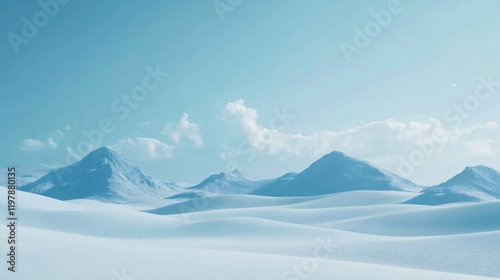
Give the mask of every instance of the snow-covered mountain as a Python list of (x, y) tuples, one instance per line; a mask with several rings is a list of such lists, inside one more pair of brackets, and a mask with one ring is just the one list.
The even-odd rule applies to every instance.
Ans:
[(410, 204), (438, 205), (450, 203), (463, 202), (488, 202), (500, 199), (500, 174), (497, 170), (484, 166), (477, 166), (473, 167), (467, 167), (460, 173), (449, 180), (439, 185), (427, 188), (422, 191), (422, 194), (406, 202)]
[(357, 190), (391, 190), (417, 192), (423, 189), (410, 181), (389, 172), (379, 169), (364, 161), (350, 157), (340, 152), (333, 152), (324, 156), (315, 162), (306, 169), (289, 180), (273, 186), (265, 186), (261, 189), (253, 192), (257, 194), (272, 196), (304, 196), (319, 195)]
[(115, 152), (105, 147), (93, 151), (81, 160), (69, 166), (53, 170), (43, 177), (18, 189), (39, 194), (63, 200), (91, 198), (104, 201), (121, 202), (130, 202), (164, 198), (178, 193), (183, 187), (161, 182), (143, 173), (140, 169), (133, 165), (123, 157)]
[(121, 203), (145, 201), (168, 198), (177, 199), (190, 199), (198, 197), (206, 197), (241, 194), (251, 194), (267, 196), (305, 196), (322, 195), (357, 190), (388, 190), (416, 192), (422, 193), (405, 203), (412, 204), (436, 205), (457, 202), (486, 202), (500, 199), (500, 172), (485, 166), (467, 167), (464, 171), (442, 184), (424, 189), (420, 186), (389, 172), (377, 168), (367, 162), (350, 157), (340, 152), (333, 152), (322, 157), (300, 173), (288, 173), (276, 179), (260, 180), (252, 177), (239, 170), (211, 175), (199, 184), (193, 186), (184, 183), (162, 182), (147, 175), (120, 155), (104, 146), (90, 153), (80, 161), (67, 167), (56, 169), (47, 165), (18, 171), (18, 185), (28, 182), (18, 189), (63, 200), (88, 198)]
[(250, 176), (239, 170), (234, 170), (231, 172), (223, 172), (211, 175), (200, 183), (194, 186), (185, 189), (185, 192), (169, 197), (173, 199), (182, 198), (188, 198), (205, 197), (234, 194), (245, 194), (250, 193), (270, 182), (267, 180), (259, 180)]

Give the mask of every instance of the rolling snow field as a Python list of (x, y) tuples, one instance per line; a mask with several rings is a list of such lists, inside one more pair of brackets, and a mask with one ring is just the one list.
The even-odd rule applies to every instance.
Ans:
[[(8, 272), (5, 261), (0, 272), (0, 279), (47, 280), (147, 280), (151, 279), (194, 280), (341, 279), (444, 279), (498, 279), (500, 275), (500, 202), (433, 206), (403, 203), (420, 194), (400, 191), (359, 190), (318, 196), (288, 197), (271, 197), (243, 194), (226, 195), (186, 200), (170, 200), (163, 205), (133, 205), (106, 203), (88, 199), (80, 199), (64, 201), (22, 191), (17, 192), (18, 213), (16, 273)], [(7, 235), (7, 228), (3, 225), (0, 231), (3, 240)], [(6, 188), (0, 188), (0, 197), (7, 197)], [(7, 209), (6, 199), (1, 199), (0, 208)], [(7, 245), (2, 241), (0, 252), (7, 252)]]

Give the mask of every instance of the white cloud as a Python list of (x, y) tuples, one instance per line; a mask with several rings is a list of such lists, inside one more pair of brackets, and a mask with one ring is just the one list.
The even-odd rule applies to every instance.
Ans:
[(475, 141), (467, 143), (466, 142), (466, 146), (469, 150), (469, 151), (472, 155), (481, 156), (495, 156), (496, 154), (493, 147), (494, 141), (490, 139), (491, 140), (479, 141)]
[(23, 151), (40, 151), (46, 149), (56, 149), (59, 145), (51, 138), (43, 142), (42, 140), (28, 138), (28, 139), (23, 140), (18, 148)]
[(167, 123), (161, 133), (166, 135), (176, 142), (179, 143), (182, 137), (186, 137), (199, 146), (203, 144), (203, 143), (198, 126), (195, 124), (188, 121), (189, 115), (186, 113), (184, 113), (178, 123)]
[(19, 147), (20, 150), (27, 151), (35, 151), (42, 150), (45, 148), (45, 144), (41, 141), (37, 139), (33, 139), (29, 138), (24, 140), (23, 140), (20, 146)]
[(373, 161), (380, 161), (407, 155), (420, 146), (432, 145), (436, 152), (441, 152), (444, 148), (449, 148), (456, 152), (475, 154), (494, 155), (494, 142), (477, 142), (484, 139), (485, 131), (497, 129), (497, 124), (493, 122), (468, 127), (451, 129), (445, 128), (439, 120), (431, 119), (419, 122), (402, 122), (394, 120), (373, 121), (356, 127), (338, 131), (322, 131), (308, 135), (287, 133), (265, 127), (258, 121), (258, 114), (256, 110), (245, 106), (243, 99), (226, 104), (226, 112), (230, 113), (237, 121), (246, 138), (248, 144), (256, 153), (264, 155), (274, 155), (294, 157), (323, 155), (334, 150), (339, 150), (354, 156)]
[(110, 146), (110, 148), (130, 158), (141, 159), (153, 159), (170, 158), (172, 155), (173, 147), (156, 139), (152, 138), (136, 137), (138, 138), (125, 138), (120, 140), (115, 144)]
[(48, 139), (44, 141), (42, 140), (30, 138), (26, 139), (22, 141), (18, 148), (23, 151), (40, 151), (46, 149), (55, 149), (58, 147), (58, 143), (60, 143), (64, 137), (65, 136), (64, 132), (60, 129), (56, 129), (55, 133), (51, 133)]
[(52, 149), (56, 149), (58, 145), (52, 138), (50, 138), (45, 142), (47, 143), (45, 143), (48, 148)]

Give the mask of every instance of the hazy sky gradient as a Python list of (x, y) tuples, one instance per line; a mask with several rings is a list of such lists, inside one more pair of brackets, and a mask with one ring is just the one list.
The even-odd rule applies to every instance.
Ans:
[[(3, 130), (0, 151), (0, 165), (68, 164), (77, 158), (71, 155), (83, 154), (87, 138), (85, 134), (101, 127), (102, 139), (91, 148), (104, 144), (122, 153), (149, 174), (162, 179), (198, 182), (210, 174), (237, 167), (259, 178), (278, 176), (289, 171), (300, 171), (322, 155), (333, 150), (340, 150), (424, 184), (440, 183), (468, 165), (486, 164), (500, 170), (499, 150), (500, 52), (498, 1), (323, 1), (243, 1), (221, 15), (211, 1), (73, 1), (60, 5), (47, 22), (27, 38), (23, 34), (24, 16), (32, 24), (34, 15), (43, 10), (38, 1), (3, 1), (0, 5), (0, 34), (4, 35), (0, 45), (0, 90), (2, 94), (0, 121)], [(141, 101), (126, 98), (139, 86), (148, 87)], [(376, 26), (371, 37), (363, 41), (357, 31)], [(341, 44), (357, 47), (357, 51), (346, 59)], [(12, 45), (13, 32), (24, 39), (23, 43)], [(414, 161), (411, 172), (401, 167), (404, 161)], [(374, 24), (374, 17), (382, 17), (383, 22)], [(157, 69), (168, 74), (150, 75)], [(283, 109), (291, 116), (283, 120)], [(428, 151), (421, 163), (419, 156)], [(229, 5), (238, 1), (220, 1)]]

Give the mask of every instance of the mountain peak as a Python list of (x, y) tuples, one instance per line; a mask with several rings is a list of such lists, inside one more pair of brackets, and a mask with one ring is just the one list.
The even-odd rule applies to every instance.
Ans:
[(406, 202), (414, 205), (415, 204), (437, 205), (460, 202), (484, 202), (497, 200), (500, 196), (500, 173), (494, 169), (483, 165), (466, 167), (461, 173), (456, 175), (447, 181), (438, 185), (427, 188), (422, 191), (422, 194)]
[(108, 148), (103, 146), (89, 153), (83, 158), (72, 166), (75, 167), (78, 165), (85, 166), (88, 168), (95, 168), (104, 165), (108, 165), (117, 167), (120, 169), (126, 166), (129, 167), (133, 167), (133, 164), (129, 162), (126, 158), (114, 151)]
[(87, 154), (84, 158), (101, 159), (109, 158), (114, 157), (120, 157), (117, 153), (108, 148), (108, 147), (103, 146)]
[(22, 190), (28, 191), (64, 200), (72, 199), (91, 198), (107, 201), (123, 202), (124, 201), (134, 201), (144, 199), (154, 199), (166, 197), (176, 191), (174, 187), (165, 184), (145, 174), (137, 167), (120, 155), (106, 147), (101, 147), (86, 155), (83, 159), (69, 166), (57, 169), (42, 177), (36, 181), (28, 184), (21, 187)]
[(369, 164), (363, 161), (349, 156), (342, 152), (338, 151), (334, 151), (328, 154), (327, 154), (322, 157), (317, 161), (314, 163), (322, 163), (340, 165), (346, 165), (363, 163), (367, 164)]
[(187, 188), (188, 192), (181, 195), (177, 195), (173, 198), (199, 197), (200, 196), (210, 196), (226, 194), (236, 194), (249, 193), (262, 186), (263, 182), (256, 179), (250, 176), (238, 169), (236, 169), (230, 172), (223, 172), (211, 175), (200, 183), (194, 186)]
[(231, 171), (229, 174), (236, 177), (243, 178), (252, 178), (252, 176), (251, 176), (239, 169), (234, 169), (236, 170)]
[(329, 158), (346, 159), (355, 159), (353, 158), (348, 156), (344, 153), (340, 151), (334, 151), (330, 153), (323, 156), (323, 158)]
[(243, 175), (244, 173), (239, 169), (234, 169), (234, 170), (230, 172), (231, 174), (238, 175)]
[(414, 191), (420, 191), (421, 187), (416, 185), (410, 181), (402, 178), (394, 174), (378, 169), (369, 163), (365, 161), (350, 157), (343, 153), (338, 151), (334, 151), (322, 157), (300, 173), (294, 176), (289, 180), (272, 189), (267, 186), (258, 192), (260, 194), (266, 194), (274, 196), (303, 196), (320, 195), (353, 190), (391, 190)]
[(253, 178), (242, 171), (238, 169), (236, 169), (230, 172), (222, 172), (215, 174), (210, 175), (207, 179), (204, 180), (204, 182), (218, 181), (221, 180), (226, 181), (230, 181), (244, 179), (250, 180), (253, 179)]
[(463, 171), (446, 182), (449, 183), (454, 183), (477, 182), (478, 179), (482, 181), (482, 180), (493, 181), (498, 180), (500, 173), (496, 170), (492, 168), (482, 165), (472, 166), (466, 167)]
[(334, 173), (339, 174), (350, 174), (351, 176), (355, 176), (362, 175), (362, 173), (367, 172), (371, 174), (364, 174), (367, 175), (379, 175), (383, 173), (374, 167), (368, 162), (351, 157), (339, 151), (335, 151), (325, 155), (315, 162), (310, 165), (309, 169), (315, 170), (314, 173), (321, 174), (330, 174)]
[(489, 173), (493, 173), (497, 172), (496, 170), (487, 166), (483, 165), (479, 165), (475, 166), (469, 166), (465, 168), (462, 172), (466, 172), (481, 173), (481, 174), (486, 172)]

